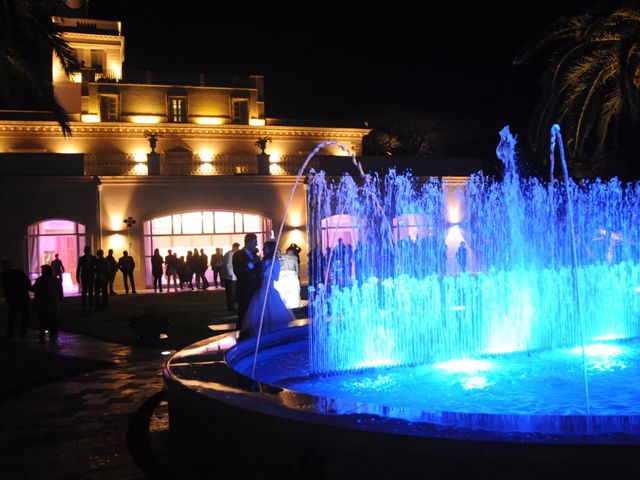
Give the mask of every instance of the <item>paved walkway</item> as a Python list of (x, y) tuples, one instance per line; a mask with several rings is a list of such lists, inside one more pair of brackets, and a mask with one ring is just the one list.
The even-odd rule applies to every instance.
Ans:
[[(60, 333), (57, 342), (39, 341), (35, 332), (26, 337), (31, 347), (68, 356), (111, 361), (114, 367), (97, 370), (30, 390), (0, 403), (0, 478), (5, 479), (108, 479), (135, 479), (147, 477), (137, 465), (131, 452), (132, 435), (131, 427), (138, 412), (152, 398), (161, 399), (163, 384), (161, 373), (166, 358), (159, 350), (113, 344), (74, 334)], [(154, 430), (168, 428), (166, 406), (155, 413)]]

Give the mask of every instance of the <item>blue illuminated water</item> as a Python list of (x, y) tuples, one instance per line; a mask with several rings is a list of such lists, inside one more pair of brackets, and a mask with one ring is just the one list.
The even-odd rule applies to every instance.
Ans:
[[(379, 368), (328, 375), (314, 375), (310, 372), (307, 341), (302, 341), (265, 349), (261, 354), (258, 376), (261, 381), (280, 387), (334, 400), (337, 413), (351, 413), (358, 411), (374, 412), (411, 420), (421, 418), (425, 413), (450, 412), (473, 414), (531, 416), (569, 416), (583, 414), (582, 349), (578, 346), (528, 353), (524, 352), (462, 359), (456, 358), (446, 361), (410, 367)], [(634, 341), (592, 340), (587, 346), (587, 371), (591, 387), (591, 414), (595, 416), (640, 416), (640, 343)], [(250, 356), (235, 362), (234, 368), (245, 375), (249, 374), (251, 367)], [(340, 411), (340, 404), (346, 406)]]
[[(309, 316), (308, 339), (265, 348), (252, 357), (235, 358), (233, 368), (255, 380), (324, 399), (330, 413), (369, 413), (452, 426), (508, 432), (579, 433), (630, 433), (637, 437), (640, 426), (640, 184), (597, 180), (575, 182), (567, 177), (545, 181), (518, 177), (515, 139), (506, 127), (501, 133), (496, 155), (505, 163), (505, 175), (499, 180), (476, 174), (467, 179), (420, 179), (390, 171), (383, 177), (328, 179), (322, 171), (308, 176)], [(456, 261), (456, 251), (463, 240), (468, 248), (468, 263), (464, 270)], [(561, 141), (557, 128), (553, 139)]]
[[(505, 164), (505, 176), (499, 181), (476, 174), (467, 181), (417, 180), (410, 175), (397, 175), (392, 170), (383, 178), (369, 176), (357, 181), (347, 176), (333, 183), (320, 172), (309, 180), (310, 304), (310, 366), (312, 373), (329, 374), (379, 366), (412, 366), (489, 354), (548, 350), (581, 344), (584, 338), (612, 335), (625, 339), (640, 337), (640, 185), (620, 183), (617, 179), (576, 183), (571, 180), (546, 182), (518, 177), (515, 164), (515, 140), (505, 128), (497, 152)], [(466, 241), (470, 259), (467, 272), (461, 273), (454, 256), (461, 241)]]

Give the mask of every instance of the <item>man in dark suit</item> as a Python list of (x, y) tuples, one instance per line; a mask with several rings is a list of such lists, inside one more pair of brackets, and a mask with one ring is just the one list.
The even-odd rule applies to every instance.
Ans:
[(252, 297), (258, 287), (261, 270), (261, 262), (259, 256), (253, 252), (257, 247), (257, 238), (256, 234), (250, 233), (245, 235), (244, 244), (244, 248), (234, 253), (232, 258), (233, 270), (237, 278), (236, 283), (236, 298), (238, 305), (238, 320), (236, 326), (237, 330), (242, 330), (242, 322)]
[(94, 305), (94, 296), (96, 268), (95, 264), (96, 258), (91, 253), (91, 247), (87, 244), (84, 248), (84, 255), (79, 258), (76, 273), (76, 279), (81, 287), (81, 306), (82, 310), (85, 310), (88, 301), (89, 309), (93, 311)]

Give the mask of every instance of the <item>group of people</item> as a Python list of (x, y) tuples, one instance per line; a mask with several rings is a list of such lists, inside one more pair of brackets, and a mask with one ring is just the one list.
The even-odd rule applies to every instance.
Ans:
[(12, 339), (17, 318), (20, 317), (20, 338), (24, 338), (29, 327), (30, 313), (30, 297), (29, 292), (33, 292), (34, 296), (33, 303), (33, 310), (37, 313), (39, 321), (39, 334), (42, 338), (48, 331), (51, 337), (56, 337), (58, 332), (57, 317), (57, 306), (62, 297), (61, 284), (54, 274), (54, 270), (51, 265), (41, 265), (41, 276), (36, 279), (33, 286), (24, 271), (16, 268), (10, 260), (5, 259), (1, 262), (2, 270), (0, 277), (4, 294), (8, 307), (8, 314), (6, 334), (7, 339)]
[(113, 286), (118, 270), (122, 274), (126, 295), (131, 290), (131, 294), (136, 294), (134, 276), (135, 262), (125, 249), (117, 261), (113, 254), (113, 250), (109, 249), (106, 258), (102, 249), (97, 249), (95, 257), (91, 252), (91, 248), (88, 244), (84, 249), (84, 253), (78, 260), (76, 272), (76, 279), (80, 287), (81, 297), (81, 308), (95, 310), (108, 307), (109, 301), (109, 295), (116, 295)]
[(224, 266), (222, 248), (216, 248), (215, 253), (210, 257), (205, 253), (203, 248), (188, 250), (186, 258), (182, 256), (178, 257), (177, 253), (169, 249), (166, 256), (162, 257), (157, 247), (151, 259), (154, 292), (163, 292), (162, 276), (166, 277), (167, 291), (170, 291), (172, 282), (175, 291), (186, 289), (194, 290), (194, 277), (195, 279), (195, 288), (206, 290), (210, 285), (206, 273), (210, 264), (213, 274), (213, 285), (216, 288), (224, 285), (222, 274)]

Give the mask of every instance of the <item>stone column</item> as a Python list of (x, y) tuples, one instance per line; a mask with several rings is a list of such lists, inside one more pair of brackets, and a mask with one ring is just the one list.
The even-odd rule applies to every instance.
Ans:
[(258, 165), (258, 174), (261, 175), (270, 175), (269, 162), (269, 155), (263, 152), (257, 155)]
[(156, 175), (160, 175), (160, 154), (156, 152), (147, 154), (147, 160), (148, 174), (149, 176)]

